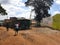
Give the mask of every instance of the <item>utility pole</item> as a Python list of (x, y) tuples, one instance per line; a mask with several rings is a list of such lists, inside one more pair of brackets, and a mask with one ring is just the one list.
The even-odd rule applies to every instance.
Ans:
[(30, 15), (30, 19), (31, 21), (32, 11), (31, 9)]
[(32, 13), (34, 10), (35, 9), (31, 9), (30, 15), (30, 19), (31, 21)]

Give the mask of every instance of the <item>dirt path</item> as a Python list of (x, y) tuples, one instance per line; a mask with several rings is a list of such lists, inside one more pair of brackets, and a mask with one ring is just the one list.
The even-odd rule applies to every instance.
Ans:
[(60, 45), (60, 31), (53, 30), (45, 27), (46, 28), (37, 28), (33, 27), (33, 28), (29, 30), (24, 30), (26, 31), (22, 30), (24, 31), (19, 31), (19, 34), (17, 36), (13, 36), (15, 32), (14, 33), (13, 29), (9, 29), (8, 33), (4, 27), (0, 27), (0, 45)]

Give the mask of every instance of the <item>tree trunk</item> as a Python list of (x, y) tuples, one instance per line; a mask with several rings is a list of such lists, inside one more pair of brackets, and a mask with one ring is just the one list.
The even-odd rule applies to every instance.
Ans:
[(37, 20), (36, 25), (36, 27), (41, 27), (40, 21), (39, 23)]

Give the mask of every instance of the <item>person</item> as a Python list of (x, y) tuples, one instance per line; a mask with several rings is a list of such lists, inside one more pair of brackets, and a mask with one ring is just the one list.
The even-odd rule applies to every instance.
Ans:
[(18, 35), (19, 27), (19, 23), (17, 23), (14, 25), (15, 35), (14, 36)]
[(7, 32), (9, 29), (9, 23), (7, 21), (6, 26)]

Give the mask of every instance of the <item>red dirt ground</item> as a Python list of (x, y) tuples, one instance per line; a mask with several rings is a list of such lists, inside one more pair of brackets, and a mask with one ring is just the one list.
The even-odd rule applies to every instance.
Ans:
[(23, 31), (25, 30), (19, 31), (19, 32), (17, 36), (14, 36), (15, 33), (13, 29), (9, 29), (9, 31), (7, 32), (5, 27), (0, 27), (0, 45), (60, 45), (60, 31), (53, 30), (49, 28), (45, 27), (44, 29), (43, 27), (39, 28), (32, 27), (32, 29), (27, 30)]

